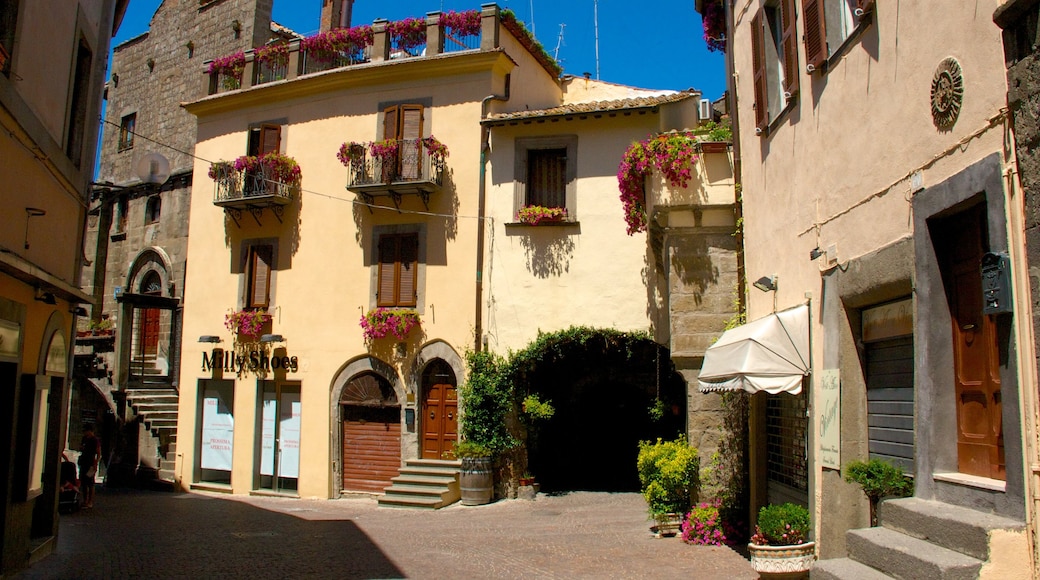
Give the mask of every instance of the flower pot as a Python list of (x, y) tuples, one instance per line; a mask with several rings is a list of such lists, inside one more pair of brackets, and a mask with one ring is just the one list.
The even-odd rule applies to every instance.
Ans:
[(461, 459), (460, 482), (460, 498), (463, 505), (472, 506), (490, 503), (493, 493), (492, 457), (465, 457)]
[(764, 578), (781, 579), (807, 578), (815, 560), (815, 542), (807, 542), (803, 544), (779, 546), (748, 544), (748, 550), (751, 557), (752, 568)]
[(718, 141), (701, 141), (699, 145), (701, 153), (727, 153), (729, 149), (729, 143)]
[(680, 513), (667, 513), (665, 514), (658, 514), (654, 516), (656, 524), (655, 529), (655, 533), (656, 537), (675, 537), (680, 531), (684, 515)]

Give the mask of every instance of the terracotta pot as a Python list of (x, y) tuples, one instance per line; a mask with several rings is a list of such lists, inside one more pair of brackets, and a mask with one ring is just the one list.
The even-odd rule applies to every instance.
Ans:
[(684, 515), (679, 513), (667, 513), (665, 514), (659, 514), (654, 517), (656, 524), (655, 536), (659, 537), (675, 537), (680, 531)]
[(708, 141), (708, 142), (699, 142), (701, 153), (727, 153), (729, 148), (729, 143), (725, 142), (720, 142)]
[(807, 542), (796, 545), (778, 546), (747, 544), (752, 566), (763, 578), (781, 579), (806, 578), (815, 561), (815, 542)]

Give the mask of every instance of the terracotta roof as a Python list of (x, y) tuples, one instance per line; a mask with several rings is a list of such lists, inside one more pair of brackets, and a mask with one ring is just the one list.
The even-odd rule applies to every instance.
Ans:
[(564, 117), (631, 110), (651, 109), (663, 104), (678, 102), (690, 98), (699, 97), (700, 93), (696, 91), (681, 91), (662, 95), (619, 99), (613, 100), (572, 103), (546, 109), (518, 111), (514, 112), (490, 114), (482, 123), (487, 124), (500, 124), (525, 120), (542, 119), (552, 117)]

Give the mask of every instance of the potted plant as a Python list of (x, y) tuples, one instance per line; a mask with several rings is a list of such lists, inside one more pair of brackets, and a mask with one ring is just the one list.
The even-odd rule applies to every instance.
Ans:
[(845, 481), (852, 483), (859, 483), (870, 504), (870, 525), (875, 528), (878, 524), (877, 515), (878, 505), (882, 499), (890, 496), (899, 497), (906, 497), (912, 495), (914, 487), (912, 480), (906, 476), (901, 468), (879, 459), (871, 459), (867, 462), (856, 460), (845, 465)]
[(420, 319), (416, 310), (379, 307), (371, 310), (359, 320), (366, 342), (392, 335), (400, 340), (405, 340), (412, 329), (420, 325)]
[(536, 205), (529, 205), (520, 209), (517, 214), (517, 222), (529, 225), (539, 225), (545, 223), (566, 221), (568, 217), (567, 208), (553, 207), (548, 207)]
[(716, 501), (711, 503), (703, 502), (692, 508), (684, 520), (681, 527), (681, 538), (686, 543), (696, 545), (714, 545), (719, 546), (724, 545), (726, 538), (720, 513), (720, 502)]
[(232, 54), (217, 58), (210, 62), (207, 72), (211, 76), (215, 74), (219, 75), (220, 82), (222, 87), (227, 90), (235, 90), (240, 88), (245, 66), (245, 56), (243, 50)]
[(762, 507), (759, 512), (756, 532), (752, 537), (748, 547), (753, 569), (763, 577), (776, 578), (788, 578), (805, 577), (813, 565), (815, 558), (815, 542), (808, 541), (810, 529), (810, 515), (805, 507), (790, 503)]
[(376, 142), (369, 143), (369, 151), (374, 159), (378, 160), (380, 168), (379, 173), (383, 182), (390, 183), (397, 177), (397, 163), (400, 145), (399, 140), (391, 138)]
[(463, 440), (455, 443), (453, 447), (453, 452), (456, 457), (461, 460), (460, 483), (461, 504), (469, 506), (488, 504), (493, 496), (493, 452), (489, 447), (472, 441)]
[(702, 153), (724, 153), (728, 152), (730, 143), (732, 142), (732, 130), (728, 116), (723, 116), (719, 122), (712, 121), (708, 121), (703, 124), (700, 129), (702, 132), (698, 137), (698, 144), (699, 148)]
[(648, 505), (649, 516), (656, 521), (656, 532), (658, 536), (674, 536), (679, 532), (684, 514), (689, 510), (699, 491), (699, 461), (696, 449), (689, 445), (684, 435), (673, 441), (662, 441), (659, 437), (655, 443), (640, 441), (637, 459), (637, 467), (642, 493)]
[(258, 339), (263, 333), (264, 327), (272, 321), (272, 317), (266, 310), (256, 309), (245, 309), (237, 311), (233, 311), (225, 315), (225, 325), (227, 329), (236, 335), (236, 340), (243, 340), (248, 341)]

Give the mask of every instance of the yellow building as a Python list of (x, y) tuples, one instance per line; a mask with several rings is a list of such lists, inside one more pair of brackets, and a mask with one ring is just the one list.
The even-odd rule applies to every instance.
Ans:
[(59, 461), (66, 448), (79, 449), (79, 441), (66, 441), (74, 320), (92, 298), (78, 289), (82, 243), (109, 42), (125, 10), (127, 1), (54, 1), (4, 2), (0, 8), (0, 198), (3, 202), (3, 225), (0, 229), (0, 389), (3, 393), (4, 452), (0, 454), (5, 492), (0, 507), (3, 530), (0, 575), (9, 576), (53, 550), (58, 527)]

